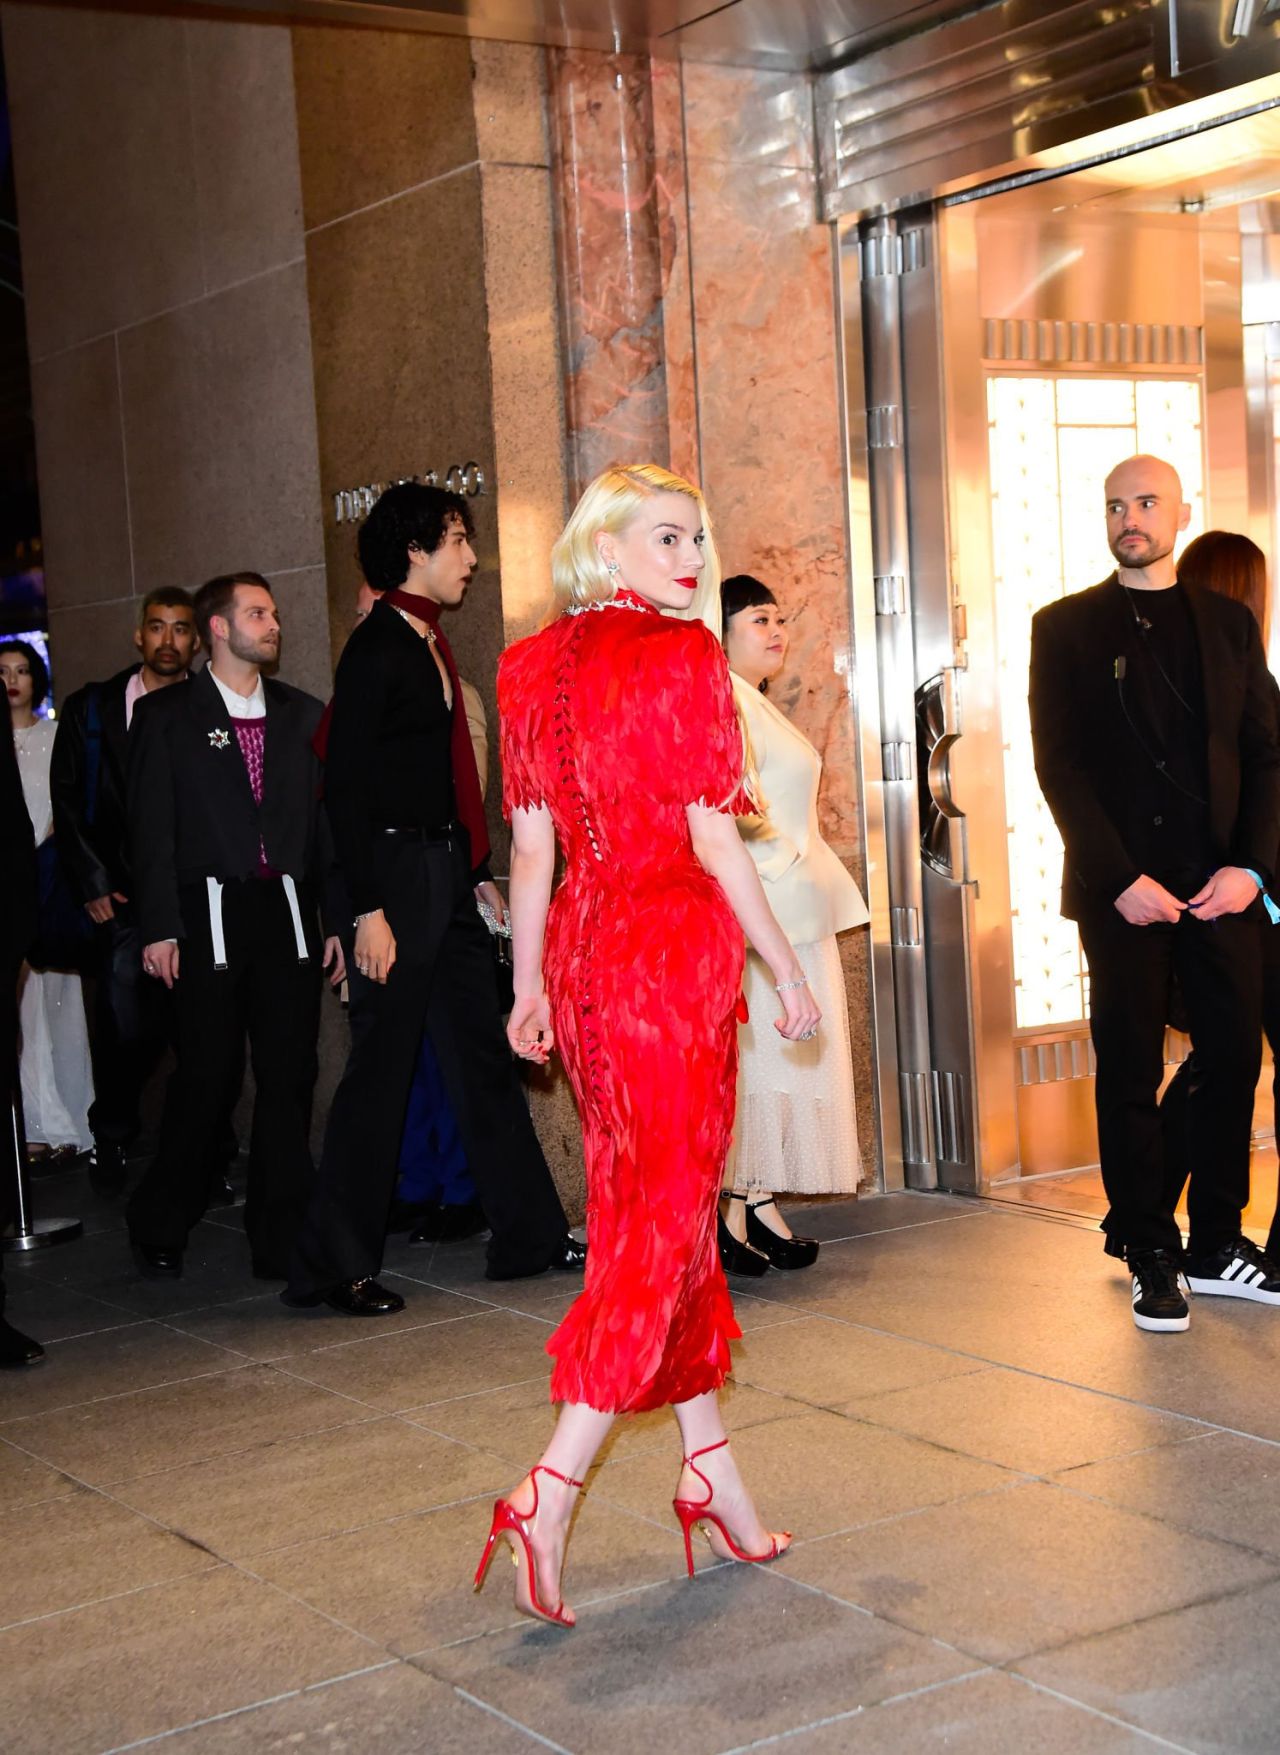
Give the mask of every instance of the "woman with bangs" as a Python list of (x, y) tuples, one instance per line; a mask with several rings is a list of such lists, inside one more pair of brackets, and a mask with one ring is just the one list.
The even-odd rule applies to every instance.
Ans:
[[(582, 1116), (588, 1187), (588, 1256), (584, 1290), (550, 1340), (552, 1400), (563, 1404), (552, 1439), (537, 1466), (496, 1508), (476, 1587), (499, 1540), (507, 1540), (517, 1565), (516, 1607), (564, 1627), (574, 1624), (558, 1585), (576, 1494), (616, 1415), (673, 1405), (684, 1445), (675, 1503), (692, 1575), (692, 1530), (701, 1527), (717, 1559), (773, 1560), (791, 1539), (765, 1530), (730, 1455), (716, 1395), (729, 1370), (729, 1341), (739, 1335), (716, 1245), (717, 1199), (734, 1116), (738, 1009), (746, 935), (773, 975), (781, 1012), (774, 1025), (788, 1039), (811, 1039), (821, 1018), (800, 965), (770, 910), (733, 814), (744, 807), (744, 754), (724, 652), (698, 615), (718, 595), (719, 569), (700, 490), (655, 464), (607, 468), (586, 490), (553, 551), (553, 576), (564, 614), (505, 654), (498, 674), (505, 807), (514, 831), (510, 888), (516, 996), (507, 1031), (515, 1053), (537, 1064), (560, 1051)], [(566, 856), (566, 876), (552, 900), (557, 836)]]

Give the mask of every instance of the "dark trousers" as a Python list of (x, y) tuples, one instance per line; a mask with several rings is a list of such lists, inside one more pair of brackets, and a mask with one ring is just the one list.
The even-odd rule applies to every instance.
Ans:
[(116, 903), (114, 919), (98, 930), (102, 940), (102, 956), (96, 970), (93, 1050), (95, 1099), (89, 1110), (89, 1125), (96, 1139), (126, 1146), (139, 1133), (141, 1093), (171, 1041), (173, 1026), (169, 996), (161, 985), (142, 970), (142, 945), (131, 905)]
[(307, 1138), (316, 1075), (322, 950), (314, 923), (314, 901), (298, 888), (310, 960), (300, 964), (286, 895), (278, 879), (226, 884), (222, 897), (227, 969), (215, 970), (207, 897), (203, 888), (181, 893), (185, 933), (174, 992), (178, 1061), (165, 1104), (157, 1154), (128, 1205), (128, 1228), (136, 1241), (155, 1248), (181, 1249), (206, 1207), (209, 1139), (223, 1126), (241, 1066), (246, 1032), (256, 1086), (244, 1218), (256, 1273), (283, 1279), (315, 1176)]
[(475, 906), (464, 836), (428, 844), (397, 837), (380, 838), (376, 852), (385, 912), (396, 938), (397, 959), (385, 986), (362, 977), (349, 959), (351, 1048), (345, 1073), (332, 1102), (314, 1196), (293, 1260), (289, 1290), (303, 1296), (379, 1272), (409, 1098), (424, 1027), (429, 1033), (491, 1232), (487, 1261), (493, 1274), (533, 1273), (545, 1269), (568, 1226), (538, 1141), (501, 1022), (489, 937)]
[(1260, 977), (1255, 913), (1205, 923), (1185, 914), (1176, 925), (1131, 926), (1111, 907), (1081, 918), (1078, 924), (1089, 968), (1091, 1031), (1097, 1059), (1096, 1094), (1101, 1169), (1110, 1210), (1103, 1224), (1112, 1253), (1158, 1247), (1178, 1252), (1182, 1244), (1173, 1212), (1186, 1170), (1181, 1162), (1167, 1158), (1157, 1095), (1163, 1072), (1163, 1043), (1171, 976), (1176, 974), (1185, 1002), (1201, 1081), (1195, 1104), (1186, 1107), (1187, 1161), (1191, 1164), (1189, 1254), (1205, 1257), (1239, 1234), (1241, 1212), (1247, 1203), (1253, 1095), (1260, 1069)]
[[(1197, 1053), (1192, 1052), (1182, 1064), (1167, 1088), (1160, 1104), (1167, 1164), (1176, 1199), (1181, 1193), (1192, 1167), (1192, 1105), (1198, 1102), (1202, 1087), (1202, 1071)], [(1257, 925), (1257, 947), (1261, 973), (1262, 1028), (1273, 1057), (1273, 1112), (1280, 1126), (1280, 1063), (1276, 1060), (1280, 1047), (1280, 929), (1265, 919)], [(1266, 1248), (1271, 1254), (1280, 1249), (1280, 1203), (1270, 1226)]]

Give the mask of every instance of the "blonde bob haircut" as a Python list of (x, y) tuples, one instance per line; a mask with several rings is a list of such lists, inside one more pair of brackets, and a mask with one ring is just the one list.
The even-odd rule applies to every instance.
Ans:
[(694, 595), (687, 609), (665, 612), (685, 620), (703, 620), (719, 635), (720, 566), (704, 498), (697, 486), (655, 463), (633, 465), (611, 464), (587, 486), (550, 554), (556, 599), (564, 607), (582, 607), (611, 601), (618, 590), (598, 549), (595, 537), (602, 533), (619, 535), (633, 523), (648, 501), (661, 494), (679, 494), (692, 500), (698, 509), (703, 536), (704, 563)]

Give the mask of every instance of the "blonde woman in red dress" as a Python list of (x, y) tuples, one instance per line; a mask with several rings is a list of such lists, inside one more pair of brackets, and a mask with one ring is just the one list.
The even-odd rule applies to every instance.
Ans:
[[(720, 643), (696, 617), (703, 598), (717, 594), (719, 569), (700, 491), (657, 465), (608, 468), (588, 487), (552, 553), (553, 577), (565, 614), (504, 654), (498, 679), (505, 803), (514, 831), (510, 888), (516, 999), (507, 1030), (515, 1053), (536, 1063), (559, 1051), (574, 1089), (583, 1126), (588, 1188), (588, 1255), (584, 1290), (550, 1340), (552, 1400), (563, 1406), (541, 1462), (497, 1505), (476, 1588), (500, 1539), (517, 1560), (516, 1607), (565, 1627), (575, 1619), (559, 1592), (565, 1544), (577, 1493), (616, 1415), (673, 1404), (684, 1445), (675, 1501), (693, 1574), (691, 1535), (699, 1526), (719, 1559), (773, 1560), (791, 1539), (764, 1529), (730, 1452), (716, 1398), (729, 1370), (729, 1341), (739, 1335), (716, 1247), (717, 1197), (734, 1115), (737, 1019), (746, 934), (773, 974), (780, 1008), (776, 1029), (790, 1040), (813, 1036), (821, 1018), (796, 957), (769, 909), (733, 814), (742, 805), (743, 747)], [(566, 876), (552, 900), (557, 835), (566, 856)]]

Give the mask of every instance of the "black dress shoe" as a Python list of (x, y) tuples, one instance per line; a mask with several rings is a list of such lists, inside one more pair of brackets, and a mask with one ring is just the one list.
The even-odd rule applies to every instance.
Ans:
[(122, 1143), (95, 1138), (88, 1160), (88, 1177), (92, 1190), (101, 1196), (110, 1197), (117, 1195), (123, 1190), (127, 1175), (125, 1149)]
[(417, 1226), (431, 1221), (439, 1211), (439, 1202), (410, 1202), (394, 1199), (389, 1210), (386, 1228), (388, 1235), (413, 1231)]
[(236, 1192), (227, 1174), (219, 1172), (210, 1179), (207, 1197), (206, 1210), (236, 1205)]
[(717, 1213), (717, 1236), (718, 1250), (722, 1267), (726, 1273), (744, 1277), (759, 1277), (768, 1271), (770, 1264), (768, 1257), (748, 1244), (738, 1241), (729, 1230), (721, 1216)]
[(403, 1298), (383, 1287), (372, 1277), (343, 1283), (321, 1292), (301, 1294), (285, 1291), (280, 1294), (281, 1302), (292, 1308), (315, 1308), (323, 1304), (342, 1314), (354, 1317), (376, 1317), (395, 1314), (405, 1309)]
[(580, 1271), (585, 1268), (587, 1257), (587, 1245), (567, 1232), (553, 1254), (549, 1266), (557, 1269), (569, 1271)]
[(44, 1349), (38, 1342), (27, 1336), (0, 1317), (0, 1367), (17, 1367), (35, 1364), (44, 1358)]
[(478, 1199), (464, 1203), (440, 1205), (422, 1216), (422, 1221), (408, 1238), (411, 1244), (446, 1241), (460, 1241), (479, 1235), (489, 1228), (484, 1210)]
[(746, 1205), (746, 1225), (748, 1241), (753, 1247), (766, 1255), (771, 1265), (780, 1269), (801, 1269), (813, 1264), (819, 1252), (819, 1244), (816, 1239), (796, 1236), (784, 1237), (775, 1232), (756, 1216), (757, 1208), (775, 1203), (771, 1198)]
[(143, 1277), (151, 1279), (181, 1278), (183, 1271), (183, 1251), (174, 1249), (154, 1247), (131, 1240), (131, 1246), (136, 1265)]

